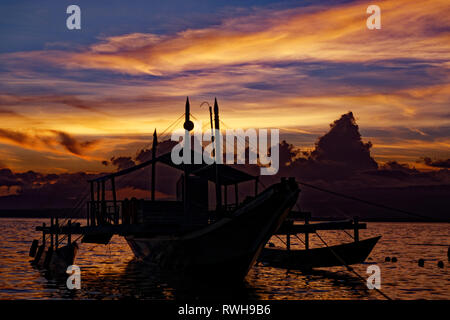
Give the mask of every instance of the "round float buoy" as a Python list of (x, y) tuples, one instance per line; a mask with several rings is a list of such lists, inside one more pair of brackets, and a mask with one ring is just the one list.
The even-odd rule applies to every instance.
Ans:
[(386, 257), (385, 260), (385, 262), (390, 262), (391, 260), (391, 258), (390, 257)]
[(444, 268), (444, 265), (443, 261), (439, 261), (438, 263), (438, 267), (440, 268)]
[(396, 262), (398, 261), (396, 257), (392, 257), (391, 261), (395, 263)]
[(419, 267), (424, 267), (424, 264), (425, 260), (421, 258), (421, 259), (418, 260), (418, 263)]

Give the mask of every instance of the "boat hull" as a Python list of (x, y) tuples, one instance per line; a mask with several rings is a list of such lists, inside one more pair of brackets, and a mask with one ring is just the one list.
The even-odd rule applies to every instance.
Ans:
[(294, 270), (306, 270), (314, 268), (340, 266), (344, 265), (341, 260), (336, 257), (336, 255), (342, 259), (347, 265), (355, 264), (364, 262), (371, 252), (381, 236), (371, 238), (355, 242), (321, 248), (317, 248), (306, 250), (288, 250), (272, 248), (265, 248), (260, 256), (258, 260), (271, 266), (276, 267)]
[(242, 280), (246, 275), (270, 237), (279, 227), (288, 214), (298, 197), (298, 187), (287, 183), (283, 183), (260, 195), (254, 200), (240, 208), (232, 216), (223, 218), (212, 224), (181, 236), (165, 235), (149, 237), (133, 236), (126, 236), (127, 241), (136, 257), (157, 266), (166, 271), (174, 271), (180, 274), (198, 279), (213, 276), (215, 280)]

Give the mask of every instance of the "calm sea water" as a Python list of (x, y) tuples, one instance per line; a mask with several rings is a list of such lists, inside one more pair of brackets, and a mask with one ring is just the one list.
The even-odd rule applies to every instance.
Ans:
[[(199, 285), (193, 288), (163, 280), (164, 276), (153, 273), (148, 267), (134, 260), (133, 255), (124, 240), (115, 236), (110, 245), (81, 244), (75, 263), (81, 268), (81, 290), (70, 291), (66, 288), (65, 279), (50, 279), (44, 272), (30, 266), (29, 248), (32, 240), (40, 237), (39, 233), (34, 231), (34, 227), (48, 221), (41, 219), (0, 219), (0, 299), (184, 299), (212, 299), (235, 298), (264, 299), (385, 299), (374, 290), (368, 290), (364, 282), (355, 275), (341, 267), (319, 269), (307, 274), (258, 265), (254, 267), (247, 277), (245, 283), (237, 287), (224, 287), (215, 283), (213, 279), (205, 285)], [(361, 230), (360, 238), (383, 235), (366, 263), (354, 266), (356, 271), (365, 278), (367, 266), (375, 262), (381, 269), (381, 290), (393, 299), (450, 299), (450, 282), (447, 253), (450, 242), (450, 224), (392, 223), (368, 223), (368, 230)], [(352, 240), (341, 231), (323, 232), (319, 233), (330, 245)], [(312, 247), (321, 246), (320, 240), (312, 235)], [(384, 262), (387, 256), (398, 258), (398, 263)], [(418, 258), (425, 258), (425, 267), (419, 267), (417, 263)], [(444, 268), (437, 268), (438, 261), (444, 261)], [(275, 238), (271, 240), (278, 245), (282, 243)]]

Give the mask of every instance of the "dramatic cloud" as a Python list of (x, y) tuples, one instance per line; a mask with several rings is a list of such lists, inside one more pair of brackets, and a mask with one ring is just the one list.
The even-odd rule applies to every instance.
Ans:
[(90, 148), (98, 142), (96, 141), (88, 141), (80, 142), (69, 134), (59, 131), (55, 131), (53, 132), (57, 135), (59, 139), (59, 143), (67, 150), (72, 153), (77, 155), (81, 155), (85, 150)]
[[(58, 174), (43, 174), (31, 171), (20, 173), (15, 173), (8, 169), (0, 169), (0, 187), (4, 186), (11, 187), (19, 187), (9, 194), (0, 197), (0, 209), (33, 209), (56, 208), (74, 208), (79, 201), (87, 194), (87, 180), (97, 176), (84, 173)], [(67, 213), (75, 213), (68, 209)]]
[(84, 152), (91, 149), (98, 142), (94, 140), (81, 142), (77, 139), (69, 134), (64, 132), (51, 130), (42, 132), (42, 135), (36, 134), (31, 134), (0, 128), (0, 140), (3, 140), (7, 142), (11, 142), (22, 146), (35, 148), (36, 147), (46, 148), (51, 150), (55, 150), (55, 146), (61, 146), (72, 154), (80, 156), (84, 154)]
[[(261, 181), (266, 186), (276, 182), (283, 176), (293, 176), (299, 181), (313, 184), (329, 190), (335, 191), (401, 209), (436, 217), (446, 217), (449, 203), (448, 194), (450, 187), (450, 170), (446, 169), (427, 171), (421, 171), (406, 164), (393, 161), (379, 165), (370, 155), (371, 145), (363, 141), (352, 112), (344, 114), (330, 125), (330, 130), (318, 139), (314, 150), (309, 151), (300, 150), (284, 140), (280, 144), (280, 170), (276, 176), (261, 176)], [(69, 173), (61, 174), (43, 174), (32, 171), (16, 173), (6, 167), (0, 170), (0, 188), (6, 188), (0, 197), (0, 208), (17, 208), (17, 202), (20, 208), (73, 207), (79, 198), (88, 193), (89, 189), (86, 181), (102, 174)], [(315, 216), (339, 216), (350, 217), (354, 215), (371, 218), (390, 217), (405, 218), (404, 215), (372, 208), (316, 191), (303, 186), (299, 204), (303, 210), (312, 210)], [(146, 167), (116, 180), (116, 186), (120, 199), (134, 196), (148, 198), (151, 178), (150, 168)], [(158, 199), (174, 199), (176, 191), (175, 185), (182, 172), (158, 163), (156, 170)], [(119, 170), (147, 160), (151, 158), (151, 149), (144, 148), (138, 151), (134, 157), (130, 156), (112, 157), (110, 163)], [(242, 198), (253, 193), (254, 186), (250, 184), (243, 184), (240, 189)], [(165, 147), (173, 146), (173, 141), (163, 141), (158, 144), (158, 154), (166, 152)], [(249, 165), (236, 165), (236, 168), (254, 173), (259, 169)], [(110, 196), (110, 187), (107, 183), (107, 195)], [(436, 161), (440, 165), (445, 162)]]
[(348, 165), (360, 170), (368, 170), (377, 168), (377, 164), (374, 159), (370, 156), (370, 149), (373, 145), (369, 142), (364, 144), (361, 140), (361, 136), (359, 132), (359, 128), (356, 124), (355, 119), (352, 112), (349, 112), (331, 124), (331, 130), (319, 139), (315, 149), (311, 154), (311, 159), (321, 162), (328, 161), (345, 163)]
[(428, 166), (440, 168), (446, 168), (450, 169), (450, 159), (442, 160), (434, 160), (434, 161), (430, 158), (429, 157), (425, 157), (424, 159), (424, 163)]
[[(182, 113), (185, 96), (190, 96), (193, 114), (205, 123), (209, 120), (206, 108), (197, 108), (204, 101), (218, 96), (222, 118), (232, 128), (281, 128), (281, 136), (299, 149), (312, 151), (317, 136), (324, 134), (331, 119), (336, 119), (349, 109), (358, 115), (358, 122), (366, 139), (372, 141), (371, 157), (381, 164), (392, 161), (414, 165), (419, 169), (437, 169), (424, 163), (414, 164), (417, 159), (430, 155), (437, 159), (450, 158), (450, 117), (448, 106), (450, 101), (449, 62), (450, 42), (448, 38), (450, 8), (444, 0), (414, 2), (401, 0), (381, 2), (382, 30), (366, 29), (367, 4), (359, 1), (329, 1), (326, 5), (313, 2), (291, 2), (273, 6), (239, 4), (239, 8), (233, 8), (194, 15), (183, 9), (183, 23), (167, 28), (173, 22), (163, 21), (159, 6), (153, 7), (157, 20), (135, 20), (126, 28), (110, 29), (102, 17), (97, 21), (101, 29), (89, 28), (89, 37), (82, 40), (61, 38), (46, 44), (41, 31), (32, 31), (28, 36), (39, 33), (31, 46), (15, 30), (31, 30), (28, 21), (5, 22), (15, 46), (4, 43), (5, 50), (0, 55), (0, 115), (3, 146), (0, 155), (7, 166), (15, 170), (49, 170), (49, 162), (31, 161), (37, 152), (54, 150), (34, 136), (53, 136), (52, 145), (69, 154), (83, 153), (75, 160), (53, 157), (51, 167), (58, 167), (58, 172), (83, 170), (98, 171), (105, 169), (101, 161), (148, 145), (154, 128), (162, 132)], [(80, 141), (77, 146), (55, 132), (64, 132)], [(371, 167), (367, 157), (361, 155), (362, 166)], [(102, 140), (101, 144), (81, 145), (86, 141)]]
[(30, 137), (24, 133), (3, 129), (0, 128), (0, 137), (7, 139), (20, 144), (26, 144), (30, 139)]
[(135, 163), (132, 159), (131, 157), (117, 157), (119, 158), (112, 157), (111, 159), (111, 163), (115, 166), (117, 166), (119, 171), (120, 170), (125, 169), (131, 167), (135, 165)]
[(446, 1), (420, 1), (412, 2), (404, 1), (384, 1), (382, 7), (383, 26), (381, 32), (367, 30), (365, 24), (365, 7), (358, 3), (354, 3), (325, 7), (320, 6), (279, 11), (262, 10), (250, 16), (226, 19), (220, 25), (198, 29), (189, 29), (173, 35), (161, 35), (137, 33), (104, 38), (101, 43), (92, 45), (87, 52), (69, 54), (57, 51), (46, 54), (37, 51), (35, 57), (72, 68), (84, 68), (103, 69), (132, 74), (142, 74), (161, 75), (176, 72), (258, 62), (303, 61), (321, 61), (364, 62), (394, 59), (429, 59), (437, 61), (448, 60), (450, 50), (447, 33), (449, 9)]

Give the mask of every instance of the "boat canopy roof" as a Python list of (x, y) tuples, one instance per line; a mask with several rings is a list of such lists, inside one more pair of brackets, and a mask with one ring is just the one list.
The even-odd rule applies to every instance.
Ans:
[[(169, 152), (152, 159), (126, 169), (121, 170), (117, 172), (102, 176), (95, 179), (89, 180), (89, 182), (96, 182), (105, 181), (120, 176), (125, 175), (150, 165), (154, 162), (160, 162), (177, 169), (181, 170), (185, 170), (190, 174), (198, 176), (213, 182), (216, 182), (216, 168), (215, 164), (207, 164), (201, 156), (202, 164), (174, 164), (171, 157), (171, 152)], [(220, 183), (223, 185), (231, 185), (252, 180), (256, 180), (258, 177), (224, 164), (219, 164), (218, 168), (220, 179)], [(191, 160), (195, 159), (196, 152), (192, 149)], [(197, 152), (197, 157), (201, 157), (200, 156)]]

